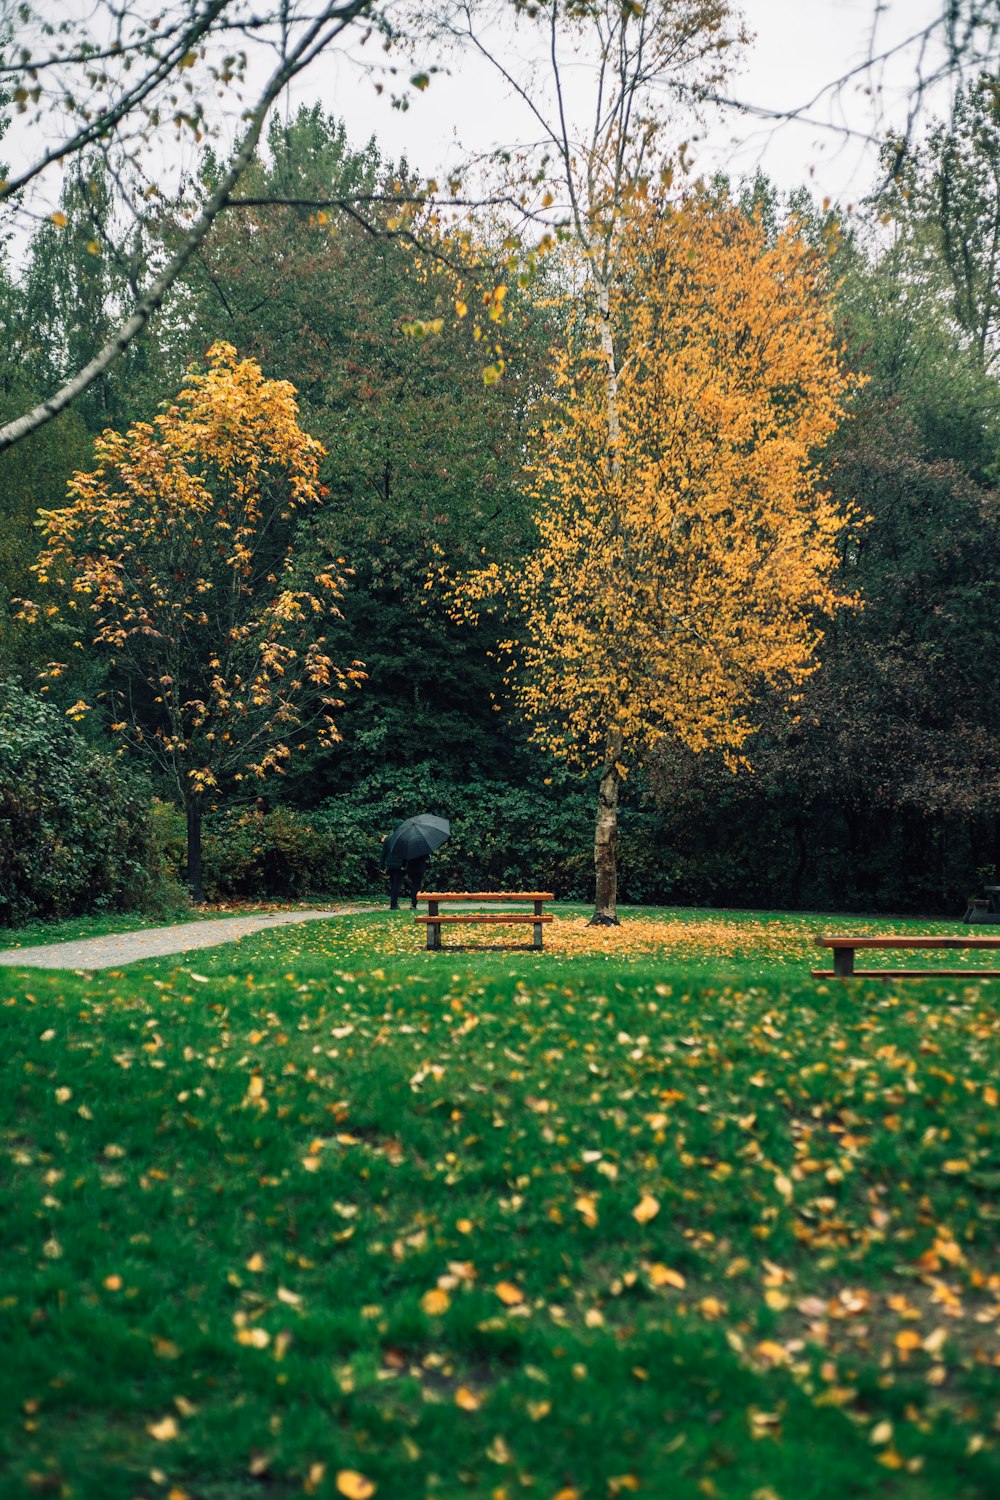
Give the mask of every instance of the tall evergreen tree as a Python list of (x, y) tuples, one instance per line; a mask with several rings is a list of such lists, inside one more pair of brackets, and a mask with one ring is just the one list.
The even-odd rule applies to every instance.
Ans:
[(316, 107), (270, 129), (267, 158), (253, 165), (241, 194), (255, 205), (232, 210), (186, 280), (177, 318), (181, 338), (193, 354), (210, 337), (223, 336), (299, 389), (305, 422), (328, 449), (323, 471), (331, 523), (355, 570), (338, 635), (370, 672), (366, 691), (344, 706), (342, 746), (289, 778), (289, 789), (310, 800), (368, 773), (374, 761), (399, 766), (424, 757), (460, 774), (474, 767), (498, 774), (508, 768), (515, 741), (502, 728), (491, 697), (500, 687), (499, 669), (488, 657), (488, 634), (463, 632), (449, 619), (427, 581), (441, 564), (467, 565), (486, 548), (495, 556), (515, 556), (525, 534), (525, 505), (517, 482), (531, 406), (545, 377), (546, 324), (543, 312), (515, 288), (506, 299), (503, 334), (507, 371), (501, 383), (483, 384), (484, 340), (473, 338), (474, 309), (488, 310), (474, 263), (491, 252), (487, 230), (476, 248), (428, 222), (419, 227), (420, 248), (393, 229), (396, 205), (369, 201), (365, 214), (378, 233), (362, 228), (349, 211), (309, 206), (336, 199), (394, 197), (409, 190), (408, 166), (383, 162), (374, 144), (352, 150), (343, 126)]

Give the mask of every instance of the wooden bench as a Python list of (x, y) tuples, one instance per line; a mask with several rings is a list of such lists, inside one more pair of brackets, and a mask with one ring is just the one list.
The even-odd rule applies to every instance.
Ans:
[[(441, 928), (443, 924), (532, 924), (534, 930), (532, 947), (542, 949), (542, 925), (553, 921), (552, 916), (543, 914), (543, 904), (554, 899), (552, 892), (428, 892), (422, 894), (428, 905), (427, 916), (419, 915), (414, 920), (426, 924), (426, 946), (428, 950), (442, 949)], [(533, 912), (441, 912), (441, 905), (456, 902), (478, 902), (533, 903)]]
[(811, 970), (814, 978), (873, 978), (898, 979), (918, 977), (979, 979), (1000, 977), (1000, 969), (854, 969), (855, 951), (859, 949), (902, 949), (917, 950), (970, 949), (995, 950), (1000, 948), (1000, 937), (972, 936), (895, 935), (883, 936), (820, 935), (815, 939), (818, 945), (833, 949), (833, 970)]

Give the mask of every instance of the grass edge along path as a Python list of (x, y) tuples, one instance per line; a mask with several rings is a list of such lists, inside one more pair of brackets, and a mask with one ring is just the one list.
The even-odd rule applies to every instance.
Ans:
[(0, 951), (0, 966), (82, 970), (120, 968), (135, 963), (235, 942), (260, 931), (317, 920), (332, 920), (364, 908), (345, 906), (333, 908), (262, 912), (254, 914), (219, 916), (215, 919), (154, 926)]
[(243, 916), (313, 910), (330, 907), (357, 909), (375, 909), (379, 904), (377, 898), (361, 897), (333, 901), (313, 899), (252, 902), (236, 901), (207, 903), (196, 906), (182, 906), (167, 914), (145, 914), (138, 912), (107, 912), (53, 920), (37, 920), (11, 927), (0, 927), (0, 953), (65, 942), (75, 942), (117, 934), (126, 934), (166, 928), (171, 926), (231, 919), (235, 916)]
[(385, 912), (284, 928), (199, 953), (198, 972), (164, 959), (101, 975), (5, 972), (0, 1102), (0, 1492), (210, 1500), (293, 1495), (574, 1500), (636, 1493), (662, 1500), (826, 1500), (837, 1495), (983, 1498), (997, 1491), (997, 1278), (996, 1274), (997, 1024), (993, 985), (821, 986), (802, 977), (807, 931), (797, 920), (719, 920), (717, 933), (649, 953), (627, 922), (618, 951), (424, 953), (409, 923)]

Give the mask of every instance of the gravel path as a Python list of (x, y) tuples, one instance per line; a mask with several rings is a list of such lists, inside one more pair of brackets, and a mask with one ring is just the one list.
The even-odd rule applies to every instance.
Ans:
[(261, 930), (315, 920), (325, 920), (372, 908), (347, 906), (337, 909), (283, 912), (207, 920), (84, 939), (0, 951), (0, 966), (77, 970), (115, 968), (135, 962), (231, 942)]

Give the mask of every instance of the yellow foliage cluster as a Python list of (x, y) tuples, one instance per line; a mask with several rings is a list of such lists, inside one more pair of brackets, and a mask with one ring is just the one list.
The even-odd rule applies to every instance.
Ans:
[(839, 365), (823, 256), (790, 226), (769, 243), (763, 224), (724, 201), (696, 196), (677, 208), (641, 196), (630, 206), (610, 308), (617, 368), (612, 382), (597, 317), (582, 317), (557, 362), (557, 403), (538, 431), (527, 474), (536, 506), (537, 546), (515, 569), (486, 568), (462, 585), (463, 603), (473, 611), (500, 596), (518, 622), (508, 642), (515, 693), (542, 744), (586, 763), (602, 763), (609, 742), (621, 745), (623, 761), (669, 734), (698, 751), (712, 745), (735, 754), (750, 734), (753, 696), (764, 683), (790, 694), (816, 666), (817, 618), (850, 602), (837, 587), (838, 545), (850, 520), (819, 488), (815, 457), (840, 420), (850, 381)]
[[(337, 737), (332, 714), (347, 683), (361, 676), (360, 663), (338, 668), (326, 651), (321, 622), (336, 615), (347, 572), (301, 524), (326, 493), (318, 480), (323, 447), (299, 428), (294, 388), (287, 382), (266, 380), (254, 360), (239, 360), (233, 347), (219, 342), (209, 350), (205, 371), (190, 370), (184, 390), (149, 423), (137, 423), (124, 433), (108, 430), (95, 440), (95, 469), (72, 476), (67, 507), (41, 512), (46, 545), (33, 569), (39, 582), (57, 594), (57, 609), (79, 624), (78, 648), (91, 644), (102, 650), (112, 666), (114, 726), (183, 777), (193, 792), (212, 787), (221, 773), (278, 769), (291, 753), (284, 737), (302, 732), (304, 701), (322, 736)], [(24, 614), (37, 614), (40, 606), (26, 602)]]

